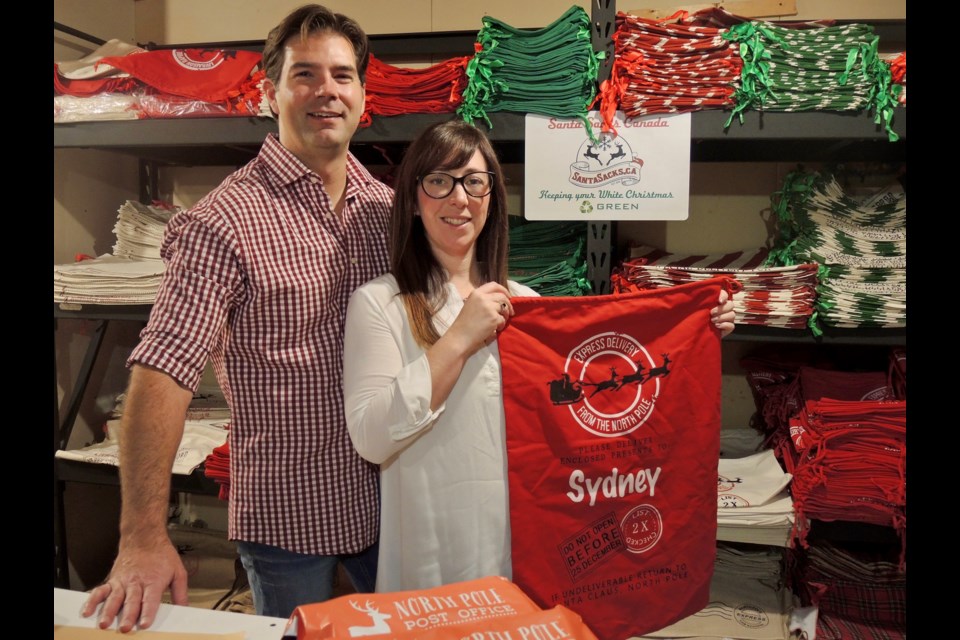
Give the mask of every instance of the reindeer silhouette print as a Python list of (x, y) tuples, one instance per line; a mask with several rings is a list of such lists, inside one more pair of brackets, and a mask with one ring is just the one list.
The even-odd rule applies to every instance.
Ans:
[(627, 384), (636, 382), (638, 386), (644, 381), (644, 364), (637, 362), (637, 369), (634, 373), (626, 375), (622, 377), (616, 390), (618, 390)]
[(590, 395), (591, 398), (598, 393), (609, 389), (616, 390), (619, 388), (619, 381), (617, 377), (616, 367), (609, 367), (611, 374), (611, 379), (603, 381), (599, 383), (581, 382), (581, 385), (596, 387)]
[(668, 366), (671, 361), (666, 353), (661, 354), (664, 363), (660, 366), (650, 370), (646, 378), (648, 380), (658, 377), (666, 377), (670, 372)]
[(583, 155), (586, 158), (591, 158), (595, 160), (599, 163), (600, 162), (599, 157), (597, 150), (595, 150), (593, 145), (589, 145)]
[(612, 153), (605, 166), (609, 166), (612, 161), (618, 158), (625, 157), (627, 155), (624, 149), (622, 144), (616, 142), (617, 151)]
[(371, 618), (372, 624), (368, 626), (349, 626), (348, 631), (350, 637), (356, 637), (380, 635), (392, 632), (389, 626), (385, 621), (393, 616), (384, 613), (380, 613), (378, 609), (373, 606), (372, 602), (368, 600), (364, 608), (357, 607), (357, 603), (351, 600), (350, 604), (356, 610), (366, 614)]

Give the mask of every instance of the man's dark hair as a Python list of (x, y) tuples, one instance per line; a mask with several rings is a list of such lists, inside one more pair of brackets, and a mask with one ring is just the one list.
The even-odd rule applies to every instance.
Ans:
[(296, 9), (288, 15), (276, 26), (269, 33), (264, 46), (262, 63), (265, 74), (275, 85), (279, 85), (284, 58), (284, 48), (290, 38), (298, 37), (304, 40), (312, 35), (323, 32), (331, 33), (343, 36), (352, 44), (355, 53), (357, 70), (361, 84), (365, 83), (365, 75), (369, 58), (369, 41), (367, 35), (356, 21), (340, 13), (336, 13), (321, 5), (309, 4)]

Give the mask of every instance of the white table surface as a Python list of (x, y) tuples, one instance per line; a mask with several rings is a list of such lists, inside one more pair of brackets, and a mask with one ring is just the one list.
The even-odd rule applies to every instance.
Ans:
[[(212, 633), (227, 634), (241, 631), (245, 632), (245, 640), (280, 640), (287, 623), (286, 619), (165, 604), (161, 604), (154, 623), (150, 627), (150, 631), (159, 631), (189, 633)], [(85, 592), (54, 588), (54, 626), (60, 625), (87, 628), (96, 628), (96, 615), (86, 619), (79, 614), (87, 596)]]

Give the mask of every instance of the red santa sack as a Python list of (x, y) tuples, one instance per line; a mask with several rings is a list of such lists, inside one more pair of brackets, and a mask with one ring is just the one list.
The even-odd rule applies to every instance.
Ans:
[(262, 54), (254, 51), (190, 48), (186, 49), (167, 49), (148, 51), (121, 56), (103, 57), (96, 63), (95, 68), (105, 65), (118, 68), (150, 86), (170, 94), (207, 102), (225, 102), (243, 89), (257, 65), (261, 62)]
[(703, 281), (621, 295), (512, 299), (516, 314), (499, 337), (506, 422), (513, 579), (542, 608), (561, 604), (578, 613), (601, 640), (620, 640), (659, 629), (707, 606), (715, 556), (721, 389), (720, 336), (709, 317), (723, 287), (732, 292), (740, 284), (725, 276)]

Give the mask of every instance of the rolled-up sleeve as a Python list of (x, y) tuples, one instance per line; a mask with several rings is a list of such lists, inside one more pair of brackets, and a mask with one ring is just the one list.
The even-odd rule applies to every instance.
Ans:
[(354, 446), (362, 457), (375, 464), (382, 464), (414, 442), (419, 435), (429, 430), (444, 409), (430, 410), (432, 390), (431, 374), (425, 351), (411, 344), (405, 324), (405, 314), (391, 315), (369, 287), (362, 287), (352, 295), (347, 309), (344, 340), (344, 392), (347, 427)]
[(233, 249), (221, 233), (186, 213), (179, 213), (168, 225), (164, 245), (165, 271), (149, 321), (141, 334), (141, 341), (129, 357), (128, 364), (141, 363), (160, 369), (170, 375), (182, 385), (196, 391), (205, 368), (210, 351), (218, 341), (241, 284), (242, 276)]

